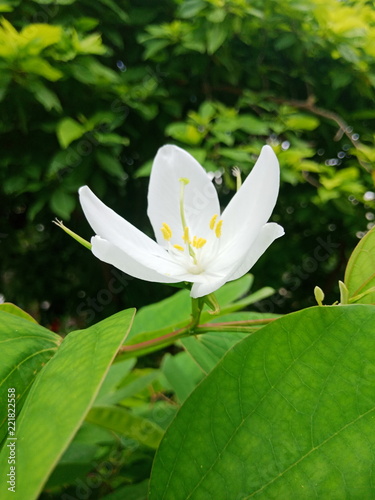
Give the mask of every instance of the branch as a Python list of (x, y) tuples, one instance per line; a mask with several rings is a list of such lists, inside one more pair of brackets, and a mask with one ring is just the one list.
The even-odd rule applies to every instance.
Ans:
[[(314, 97), (310, 97), (305, 101), (293, 100), (286, 100), (278, 98), (270, 98), (272, 101), (283, 104), (289, 105), (293, 107), (306, 110), (316, 115), (323, 117), (332, 121), (338, 125), (339, 129), (335, 135), (333, 140), (338, 141), (345, 135), (356, 149), (361, 150), (361, 142), (353, 140), (349, 125), (346, 122), (340, 115), (334, 112), (315, 106), (314, 101), (315, 103)], [(359, 158), (357, 157), (359, 163), (367, 172), (371, 173), (371, 169)]]

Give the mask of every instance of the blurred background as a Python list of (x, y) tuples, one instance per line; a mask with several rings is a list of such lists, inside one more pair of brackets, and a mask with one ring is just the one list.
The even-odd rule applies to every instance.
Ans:
[(276, 294), (255, 306), (261, 311), (284, 313), (314, 304), (313, 287), (318, 284), (326, 293), (328, 303), (338, 299), (337, 279), (342, 279), (346, 262), (357, 241), (374, 225), (375, 199), (374, 89), (375, 85), (375, 14), (372, 1), (352, 0), (159, 0), (95, 0), (1, 0), (0, 9), (0, 301), (11, 301), (28, 311), (44, 324), (58, 332), (88, 325), (123, 308), (146, 305), (171, 295), (177, 289), (132, 279), (102, 263), (52, 223), (55, 216), (87, 240), (93, 234), (78, 203), (77, 189), (86, 183), (108, 205), (152, 237), (152, 230), (146, 214), (148, 177), (157, 148), (169, 142), (187, 149), (210, 172), (224, 206), (236, 191), (231, 169), (237, 165), (246, 176), (266, 142), (274, 148), (281, 165), (282, 189), (272, 219), (285, 227), (286, 235), (275, 243), (254, 267), (255, 287), (274, 286)]

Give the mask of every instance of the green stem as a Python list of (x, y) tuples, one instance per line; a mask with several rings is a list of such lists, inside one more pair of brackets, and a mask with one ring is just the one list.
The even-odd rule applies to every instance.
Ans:
[(198, 298), (198, 299), (193, 298), (191, 299), (192, 303), (192, 314), (191, 312), (192, 320), (190, 324), (189, 324), (191, 332), (194, 333), (195, 326), (196, 327), (199, 323), (200, 318), (203, 308), (204, 304), (204, 300), (202, 298)]
[(144, 353), (148, 352), (156, 347), (166, 347), (181, 338), (195, 334), (197, 325), (199, 324), (200, 316), (204, 306), (204, 302), (201, 298), (197, 299), (192, 298), (192, 308), (191, 321), (185, 326), (173, 332), (170, 332), (159, 337), (135, 344), (122, 346), (117, 353)]
[(215, 327), (220, 326), (248, 326), (252, 325), (256, 326), (260, 326), (268, 324), (271, 322), (276, 320), (278, 318), (261, 318), (263, 319), (247, 320), (236, 321), (228, 322), (206, 323), (199, 326), (199, 328), (204, 327), (209, 327), (213, 330)]
[(200, 325), (195, 330), (196, 334), (207, 333), (207, 332), (218, 331), (239, 332), (250, 333), (262, 326), (266, 325), (278, 318), (267, 318), (265, 319), (254, 320), (238, 321), (231, 322), (213, 323), (208, 323)]
[(254, 320), (216, 323), (208, 323), (198, 326), (200, 316), (204, 302), (200, 299), (192, 299), (192, 319), (189, 324), (173, 332), (170, 332), (159, 337), (135, 344), (122, 346), (119, 350), (118, 354), (126, 354), (143, 355), (153, 351), (157, 348), (163, 348), (168, 346), (180, 339), (186, 337), (214, 331), (222, 331), (235, 332), (252, 333), (257, 329), (275, 320), (276, 318)]
[(197, 327), (197, 328), (195, 332), (196, 334), (200, 334), (207, 333), (215, 331), (216, 332), (232, 332), (251, 333), (255, 331), (261, 327), (262, 326), (234, 326), (229, 325), (225, 326), (219, 326), (215, 328), (209, 327)]
[(154, 339), (152, 339), (135, 344), (131, 345), (125, 345), (121, 347), (118, 352), (120, 353), (134, 353), (141, 352), (145, 350), (150, 350), (150, 348), (159, 347), (165, 347), (173, 343), (177, 340), (185, 336), (189, 336), (192, 323), (190, 323), (185, 327), (180, 329), (161, 336)]

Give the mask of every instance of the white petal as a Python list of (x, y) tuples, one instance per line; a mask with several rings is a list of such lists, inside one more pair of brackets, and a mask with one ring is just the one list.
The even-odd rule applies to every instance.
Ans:
[(284, 235), (284, 229), (279, 225), (275, 223), (267, 223), (262, 227), (258, 236), (246, 253), (244, 259), (241, 263), (226, 279), (226, 281), (231, 281), (241, 277), (248, 272), (273, 242), (276, 239)]
[(119, 248), (126, 249), (131, 248), (133, 253), (138, 252), (146, 257), (150, 254), (169, 259), (168, 254), (157, 243), (120, 216), (118, 214), (101, 202), (87, 186), (79, 188), (80, 201), (87, 220), (96, 234), (117, 246)]
[(207, 278), (204, 274), (195, 275), (186, 271), (185, 267), (176, 262), (172, 262), (162, 259), (158, 256), (148, 255), (146, 260), (139, 252), (133, 253), (131, 248), (126, 249), (120, 248), (108, 241), (97, 236), (91, 238), (92, 247), (92, 251), (95, 256), (104, 262), (111, 264), (126, 273), (134, 277), (147, 281), (154, 282), (173, 283), (185, 281), (188, 282), (206, 282)]
[(275, 154), (270, 146), (264, 146), (258, 159), (251, 172), (239, 190), (234, 196), (222, 214), (222, 234), (220, 240), (220, 248), (212, 270), (225, 266), (228, 261), (242, 260), (244, 254), (257, 237), (261, 229), (268, 220), (276, 203), (279, 187), (279, 164)]
[(191, 290), (190, 296), (193, 298), (197, 298), (202, 297), (211, 293), (215, 291), (225, 284), (227, 280), (224, 278), (212, 277), (212, 278), (203, 283), (194, 283)]
[(279, 225), (275, 223), (268, 223), (263, 226), (258, 236), (246, 253), (244, 258), (240, 264), (233, 265), (233, 261), (226, 267), (227, 275), (220, 277), (213, 277), (205, 283), (195, 283), (192, 288), (191, 293), (191, 297), (196, 298), (201, 297), (215, 291), (225, 284), (225, 283), (239, 278), (248, 272), (272, 243), (276, 239), (280, 237), (284, 234), (284, 229)]
[(190, 182), (185, 187), (184, 203), (186, 219), (191, 231), (191, 235), (205, 238), (209, 231), (209, 222), (212, 216), (220, 213), (220, 207), (216, 190), (202, 166), (187, 152), (176, 146), (167, 145), (159, 149), (155, 158), (151, 172), (148, 195), (148, 214), (157, 240), (160, 245), (166, 245), (160, 230), (163, 223), (167, 223), (173, 231), (172, 244), (181, 244), (183, 229), (180, 214), (180, 178), (187, 178)]
[[(162, 274), (156, 270), (142, 263), (124, 250), (120, 249), (110, 242), (97, 236), (96, 236), (91, 239), (93, 254), (102, 261), (110, 264), (133, 277), (152, 282), (156, 282), (173, 283), (183, 281), (179, 278), (173, 276)], [(150, 258), (149, 263), (158, 266), (157, 261), (156, 264), (154, 258)]]

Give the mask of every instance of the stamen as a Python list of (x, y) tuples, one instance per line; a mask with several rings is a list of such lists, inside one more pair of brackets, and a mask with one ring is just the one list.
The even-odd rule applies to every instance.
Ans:
[(180, 216), (183, 229), (183, 234), (182, 238), (187, 246), (189, 251), (189, 255), (192, 257), (194, 264), (197, 264), (197, 259), (189, 238), (189, 230), (185, 215), (184, 206), (184, 201), (185, 187), (190, 181), (186, 178), (180, 178)]
[(238, 191), (240, 188), (242, 184), (241, 173), (241, 171), (239, 167), (236, 166), (232, 168), (232, 174), (236, 179), (236, 190)]
[(207, 240), (203, 238), (198, 238), (195, 236), (194, 236), (192, 244), (192, 246), (198, 249), (202, 248), (205, 244), (206, 244)]
[(170, 227), (167, 223), (163, 223), (161, 229), (160, 229), (165, 240), (168, 241), (172, 238), (172, 231)]
[(183, 241), (187, 244), (191, 243), (190, 242), (189, 237), (189, 229), (186, 225), (184, 228), (184, 233), (182, 237)]
[(215, 226), (217, 217), (218, 217), (218, 214), (215, 214), (211, 219), (209, 223), (209, 226), (211, 230), (213, 230)]
[(215, 230), (216, 237), (219, 238), (221, 237), (222, 229), (223, 220), (220, 220), (217, 224)]
[(180, 245), (176, 244), (172, 246), (174, 247), (174, 248), (180, 251), (184, 251), (184, 248)]

